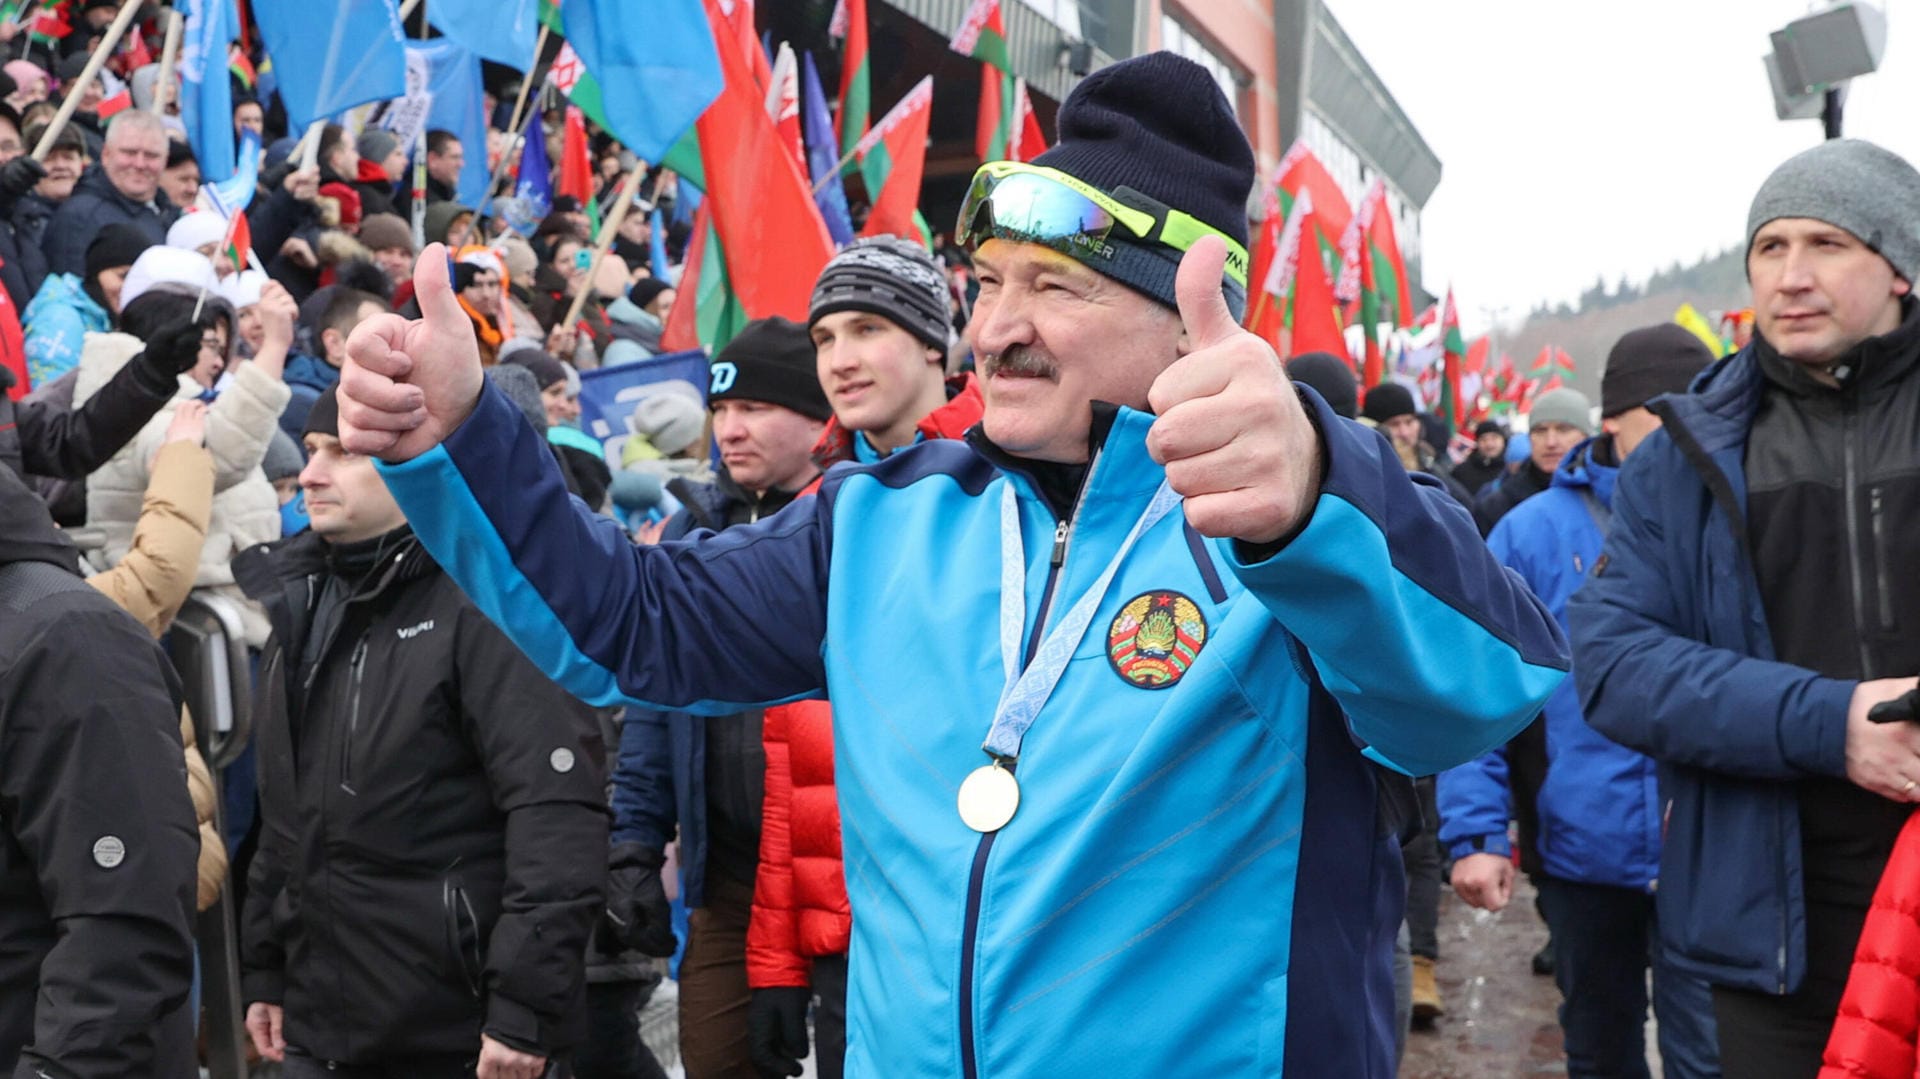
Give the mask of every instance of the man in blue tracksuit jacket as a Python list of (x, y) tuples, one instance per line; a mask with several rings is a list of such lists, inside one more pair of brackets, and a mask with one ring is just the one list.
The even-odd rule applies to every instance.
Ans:
[(1516, 577), (1493, 562), (1466, 513), (1425, 478), (1409, 478), (1384, 440), (1290, 387), (1270, 346), (1238, 328), (1252, 152), (1213, 76), (1193, 62), (1158, 52), (1105, 68), (1081, 83), (1060, 113), (1060, 144), (1033, 163), (983, 167), (961, 223), (982, 287), (968, 332), (985, 374), (987, 413), (966, 440), (930, 440), (876, 464), (836, 467), (817, 494), (764, 521), (689, 542), (639, 548), (568, 502), (535, 433), (478, 375), (476, 354), (430, 247), (415, 272), (424, 320), (381, 319), (358, 334), (345, 378), (355, 448), (382, 456), (388, 484), (471, 594), (544, 668), (585, 698), (707, 711), (830, 695), (847, 890), (852, 908), (846, 1073), (857, 1078), (1060, 1075), (1390, 1076), (1391, 953), (1404, 899), (1397, 844), (1376, 813), (1376, 768), (1427, 774), (1469, 759), (1517, 731), (1565, 676), (1559, 627)]
[[(1438, 781), (1441, 840), (1454, 858), (1453, 885), (1465, 903), (1500, 911), (1511, 897), (1514, 870), (1507, 830), (1517, 801), (1533, 803), (1537, 821), (1535, 883), (1553, 937), (1569, 1076), (1579, 1079), (1609, 1079), (1648, 1075), (1644, 1043), (1649, 957), (1654, 958), (1654, 1002), (1665, 1074), (1673, 1079), (1705, 1079), (1718, 1074), (1707, 987), (1660, 960), (1655, 931), (1653, 894), (1658, 874), (1661, 816), (1654, 761), (1608, 740), (1587, 725), (1570, 680), (1549, 698), (1541, 723), (1508, 745), (1441, 774)], [(1661, 422), (1644, 405), (1661, 394), (1681, 392), (1713, 357), (1697, 337), (1670, 322), (1629, 332), (1609, 352), (1602, 381), (1603, 433), (1576, 446), (1556, 470), (1550, 487), (1503, 516), (1487, 540), (1496, 558), (1519, 573), (1565, 627), (1567, 602), (1600, 556), (1620, 465)]]
[(1676, 966), (1711, 983), (1722, 1067), (1728, 1076), (1784, 1079), (1817, 1074), (1871, 898), (1896, 837), (1920, 795), (1920, 727), (1870, 720), (1872, 706), (1911, 691), (1920, 667), (1920, 547), (1911, 542), (1920, 524), (1920, 310), (1909, 293), (1920, 268), (1920, 172), (1887, 150), (1858, 140), (1831, 140), (1786, 161), (1763, 183), (1750, 208), (1746, 261), (1758, 326), (1751, 345), (1705, 371), (1688, 395), (1654, 402), (1665, 423), (1628, 461), (1616, 489), (1613, 526), (1599, 564), (1569, 605), (1582, 708), (1598, 732), (1657, 759), (1666, 807), (1658, 902), (1660, 935)]

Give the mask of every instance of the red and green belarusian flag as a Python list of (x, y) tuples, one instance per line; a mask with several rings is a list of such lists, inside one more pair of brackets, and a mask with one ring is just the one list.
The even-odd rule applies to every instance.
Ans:
[(1255, 248), (1253, 270), (1248, 280), (1253, 286), (1246, 326), (1274, 346), (1285, 357), (1312, 351), (1347, 352), (1337, 306), (1326, 267), (1331, 247), (1324, 236), (1313, 189), (1303, 187), (1295, 197), (1275, 185), (1266, 195), (1266, 221)]
[(1438, 414), (1454, 433), (1463, 432), (1467, 427), (1468, 406), (1463, 396), (1462, 385), (1466, 346), (1459, 324), (1453, 293), (1449, 285), (1440, 318), (1443, 365), (1440, 399)]
[(684, 282), (663, 334), (663, 345), (672, 348), (701, 347), (711, 351), (725, 345), (749, 319), (779, 315), (804, 321), (816, 278), (834, 250), (804, 172), (767, 111), (765, 94), (744, 51), (760, 47), (738, 41), (718, 0), (706, 0), (723, 78), (723, 89), (694, 125), (706, 192), (683, 273)]
[(866, 136), (870, 127), (871, 79), (868, 51), (868, 25), (866, 0), (838, 0), (830, 26), (830, 36), (845, 38), (846, 43), (842, 58), (839, 108), (834, 119), (842, 157), (851, 154)]
[(1396, 326), (1409, 326), (1413, 320), (1410, 285), (1394, 234), (1384, 181), (1376, 178), (1342, 238), (1340, 246), (1340, 278), (1336, 293), (1341, 302), (1358, 308), (1355, 321), (1363, 328), (1362, 384), (1369, 389), (1384, 377), (1384, 362), (1379, 339), (1379, 324), (1384, 321)]
[(1575, 365), (1573, 359), (1565, 350), (1550, 345), (1543, 348), (1534, 361), (1528, 372), (1528, 378), (1533, 384), (1535, 394), (1565, 385), (1571, 385), (1575, 374)]
[(917, 210), (924, 167), (933, 85), (932, 76), (924, 77), (856, 146), (857, 161), (869, 195), (871, 209), (861, 236), (894, 235), (931, 244)]
[(982, 62), (981, 89), (976, 136), (976, 154), (983, 162), (1010, 159), (1019, 160), (1010, 151), (1016, 137), (1015, 117), (1017, 90), (1011, 67), (1004, 23), (999, 0), (973, 0), (950, 44), (952, 50)]
[(1297, 199), (1304, 192), (1311, 192), (1314, 209), (1321, 230), (1326, 236), (1337, 240), (1345, 235), (1353, 215), (1350, 204), (1338, 185), (1317, 158), (1303, 142), (1296, 140), (1282, 159), (1276, 171), (1275, 183), (1285, 199)]

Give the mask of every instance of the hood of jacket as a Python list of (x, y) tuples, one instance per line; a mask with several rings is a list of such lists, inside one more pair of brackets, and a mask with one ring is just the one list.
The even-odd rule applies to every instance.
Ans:
[(0, 565), (29, 561), (45, 562), (79, 575), (78, 553), (65, 533), (56, 526), (46, 505), (11, 468), (0, 467)]
[(1613, 494), (1620, 468), (1611, 435), (1601, 434), (1588, 439), (1569, 451), (1554, 474), (1550, 486), (1554, 488), (1590, 489), (1604, 505), (1611, 507)]

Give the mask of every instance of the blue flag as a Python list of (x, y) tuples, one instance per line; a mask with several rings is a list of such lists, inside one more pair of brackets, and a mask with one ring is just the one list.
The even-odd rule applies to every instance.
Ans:
[(813, 60), (809, 51), (803, 55), (803, 126), (811, 181), (819, 187), (816, 200), (831, 238), (836, 245), (845, 245), (853, 239), (853, 229), (843, 183), (836, 180), (822, 184), (823, 179), (835, 173), (838, 162), (839, 143), (834, 131)]
[(227, 47), (237, 35), (234, 4), (227, 0), (185, 0), (183, 8), (185, 23), (180, 45), (179, 66), (182, 83), (181, 107), (183, 120), (205, 181), (223, 180), (233, 174), (235, 165), (234, 130), (230, 84), (227, 66)]
[(536, 109), (526, 123), (525, 140), (512, 195), (494, 198), (493, 213), (522, 236), (530, 236), (551, 210), (553, 198), (550, 169), (539, 113)]
[(427, 6), (428, 21), (444, 35), (480, 57), (523, 72), (529, 71), (534, 61), (540, 0), (435, 0)]
[(487, 128), (482, 99), (483, 90), (479, 58), (450, 39), (442, 38), (408, 46), (409, 50), (425, 58), (429, 68), (428, 82), (432, 100), (428, 115), (428, 128), (448, 131), (461, 140), (465, 162), (456, 188), (460, 204), (479, 208), (486, 199), (489, 175), (486, 136)]
[(666, 225), (662, 211), (656, 206), (651, 212), (649, 220), (650, 235), (649, 240), (650, 269), (653, 277), (661, 281), (672, 281), (671, 270), (665, 242)]
[[(297, 137), (308, 125), (364, 103), (401, 97), (406, 91), (403, 35), (393, 0), (334, 0), (330, 3), (283, 1), (254, 5), (256, 21), (277, 75), (279, 93), (287, 111), (290, 128)], [(219, 55), (224, 61), (224, 44)]]
[(585, 67), (605, 91), (602, 104), (608, 130), (640, 159), (657, 163), (718, 95), (724, 84), (715, 44), (701, 0), (651, 0), (643, 5), (626, 0), (569, 0), (560, 8), (566, 38)]
[(673, 223), (691, 225), (695, 215), (703, 199), (702, 192), (683, 176), (677, 178), (677, 194), (674, 205)]
[(230, 219), (237, 212), (245, 211), (256, 194), (260, 157), (260, 147), (258, 135), (250, 129), (245, 132), (238, 154), (238, 164), (230, 178), (221, 181), (205, 183), (201, 189), (211, 206), (225, 218)]

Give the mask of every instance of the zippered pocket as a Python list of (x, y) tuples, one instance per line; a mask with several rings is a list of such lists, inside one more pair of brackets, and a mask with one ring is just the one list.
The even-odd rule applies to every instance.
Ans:
[(469, 896), (458, 878), (444, 878), (442, 896), (447, 950), (453, 969), (450, 973), (462, 981), (475, 999), (482, 997), (484, 962), (481, 949), (480, 925)]
[(355, 751), (357, 740), (357, 729), (361, 714), (363, 680), (368, 646), (366, 637), (362, 636), (356, 644), (350, 660), (350, 701), (347, 726), (343, 738), (343, 745), (340, 786), (346, 794), (357, 796), (355, 781)]
[(1886, 535), (1883, 488), (1877, 485), (1870, 489), (1870, 511), (1871, 533), (1874, 551), (1879, 630), (1890, 632), (1896, 628), (1892, 594), (1891, 575), (1889, 569), (1890, 553)]

